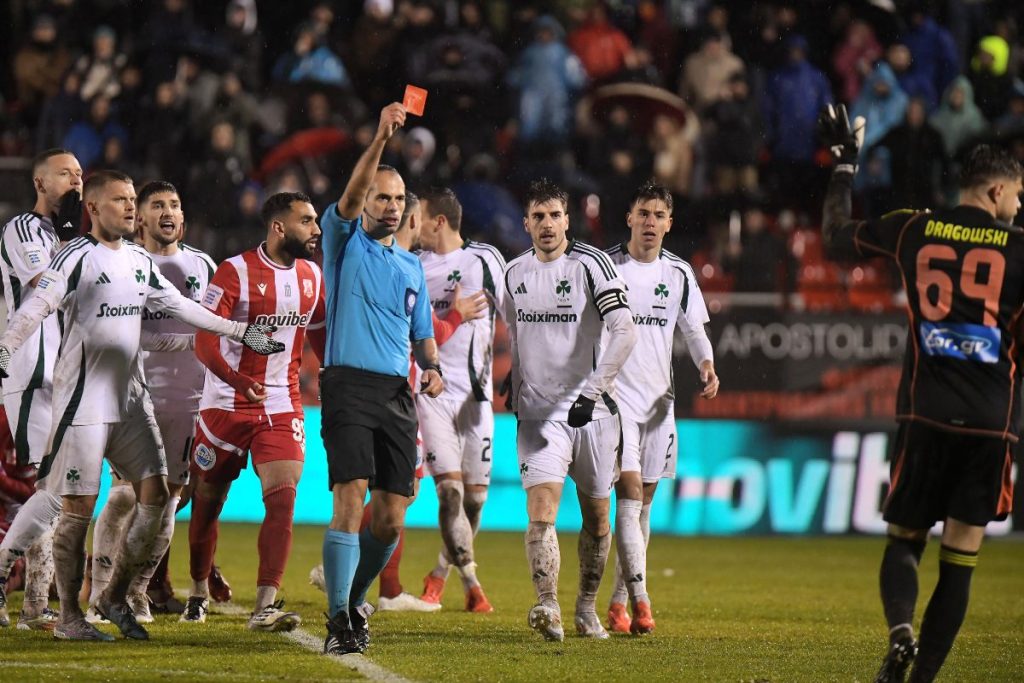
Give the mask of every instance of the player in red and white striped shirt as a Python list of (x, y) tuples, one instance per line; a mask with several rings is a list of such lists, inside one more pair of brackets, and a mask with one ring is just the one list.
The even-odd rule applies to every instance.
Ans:
[(268, 198), (261, 212), (268, 231), (264, 244), (221, 263), (202, 300), (203, 305), (229, 319), (258, 321), (277, 327), (272, 336), (287, 347), (278, 359), (262, 360), (240, 344), (225, 344), (213, 335), (196, 335), (196, 354), (207, 370), (192, 459), (193, 471), (198, 477), (189, 532), (193, 589), (181, 621), (205, 622), (209, 593), (208, 581), (217, 538), (217, 519), (231, 483), (241, 473), (249, 453), (261, 482), (266, 513), (258, 539), (259, 562), (256, 605), (248, 626), (254, 630), (290, 630), (301, 622), (297, 613), (283, 611), (283, 601), (275, 601), (291, 546), (294, 500), (305, 453), (305, 435), (298, 376), (305, 334), (319, 359), (323, 354), (325, 317), (324, 286), (321, 271), (311, 260), (320, 235), (310, 198), (301, 193), (279, 193)]

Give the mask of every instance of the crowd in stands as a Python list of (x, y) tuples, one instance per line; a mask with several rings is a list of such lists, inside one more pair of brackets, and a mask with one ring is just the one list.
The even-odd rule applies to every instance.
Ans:
[[(835, 289), (842, 294), (821, 299), (821, 306), (885, 307), (886, 296), (857, 298), (858, 285), (890, 293), (895, 287), (884, 269), (847, 272), (823, 261), (818, 243), (820, 204), (831, 161), (816, 139), (816, 119), (825, 103), (843, 102), (870, 121), (856, 187), (862, 211), (875, 214), (898, 207), (938, 207), (955, 201), (958, 157), (975, 140), (1000, 140), (1024, 160), (1024, 51), (1019, 31), (1024, 5), (1017, 0), (871, 0), (836, 2), (693, 0), (491, 0), (360, 0), (261, 2), (254, 0), (29, 0), (5, 5), (4, 70), (0, 83), (0, 155), (28, 157), (54, 145), (71, 149), (88, 171), (116, 166), (140, 181), (165, 178), (183, 190), (189, 241), (219, 259), (238, 252), (260, 236), (259, 209), (263, 196), (285, 190), (304, 190), (322, 207), (336, 199), (384, 104), (401, 99), (406, 82), (429, 90), (426, 112), (393, 138), (384, 159), (401, 171), (411, 189), (440, 183), (454, 187), (465, 209), (464, 231), (514, 254), (530, 244), (521, 224), (520, 192), (530, 180), (546, 175), (571, 190), (574, 233), (602, 247), (624, 238), (624, 215), (632, 189), (652, 176), (676, 193), (675, 227), (668, 247), (693, 261), (708, 291), (803, 292), (811, 307), (815, 291)], [(683, 99), (604, 96), (621, 83), (659, 87)]]

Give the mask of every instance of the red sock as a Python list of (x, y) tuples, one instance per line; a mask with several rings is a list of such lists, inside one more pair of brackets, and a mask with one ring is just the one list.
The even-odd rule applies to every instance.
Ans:
[(403, 592), (403, 588), (399, 577), (399, 565), (404, 544), (404, 527), (399, 536), (398, 542), (388, 562), (385, 566), (380, 575), (380, 597), (387, 598), (394, 598)]
[(258, 540), (259, 564), (257, 586), (273, 586), (279, 589), (292, 543), (292, 526), (296, 487), (291, 484), (283, 484), (266, 492), (263, 498), (266, 509), (265, 517), (260, 529)]
[(189, 524), (190, 572), (193, 581), (202, 581), (208, 579), (212, 568), (214, 554), (217, 542), (219, 526), (218, 517), (223, 504), (221, 501), (209, 500), (199, 495), (194, 495), (192, 502), (192, 516)]

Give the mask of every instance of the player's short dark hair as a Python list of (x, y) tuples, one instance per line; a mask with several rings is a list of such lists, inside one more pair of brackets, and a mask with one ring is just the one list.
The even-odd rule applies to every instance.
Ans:
[(635, 192), (630, 202), (630, 208), (634, 207), (637, 203), (642, 201), (659, 200), (665, 203), (670, 214), (673, 209), (673, 197), (671, 191), (666, 187), (652, 179), (643, 183)]
[(42, 152), (35, 156), (32, 162), (32, 171), (34, 175), (42, 165), (46, 163), (51, 157), (62, 155), (73, 155), (73, 152), (63, 148), (51, 148)]
[(126, 174), (119, 171), (106, 169), (96, 171), (90, 174), (84, 183), (83, 190), (83, 197), (87, 199), (93, 194), (101, 190), (111, 183), (116, 182), (125, 182), (130, 184), (134, 182), (132, 178)]
[(989, 145), (982, 144), (975, 147), (968, 153), (961, 170), (959, 186), (965, 189), (985, 184), (999, 178), (1005, 178), (1016, 180), (1024, 177), (1024, 167), (1005, 149)]
[(266, 199), (261, 209), (261, 217), (264, 224), (268, 225), (282, 214), (286, 212), (290, 211), (292, 204), (296, 202), (305, 203), (312, 203), (311, 198), (306, 194), (302, 192), (281, 192), (272, 195)]
[(419, 205), (420, 199), (417, 195), (410, 191), (407, 191), (405, 195), (405, 204), (399, 225), (399, 229), (405, 228), (410, 216), (416, 209)]
[(569, 196), (567, 192), (545, 177), (533, 182), (528, 186), (525, 197), (525, 204), (528, 209), (533, 204), (539, 204), (554, 200), (561, 202), (563, 209), (567, 211)]
[(421, 199), (428, 203), (430, 215), (434, 216), (443, 215), (454, 231), (461, 230), (462, 206), (455, 194), (451, 189), (444, 187), (431, 187), (421, 195)]
[(378, 173), (385, 172), (389, 172), (394, 173), (400, 176), (399, 170), (393, 166), (386, 164), (378, 164), (376, 171)]
[(174, 185), (166, 181), (159, 180), (157, 181), (152, 181), (143, 186), (138, 193), (136, 201), (136, 206), (141, 206), (145, 204), (152, 195), (160, 193), (172, 193), (180, 196), (180, 194)]

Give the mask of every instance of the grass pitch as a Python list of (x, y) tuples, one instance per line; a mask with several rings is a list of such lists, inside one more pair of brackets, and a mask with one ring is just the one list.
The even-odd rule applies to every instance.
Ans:
[[(576, 577), (575, 536), (561, 535), (563, 558), (560, 597), (568, 624), (565, 643), (545, 643), (526, 626), (526, 614), (534, 599), (520, 534), (485, 533), (477, 540), (479, 575), (496, 611), (489, 616), (462, 613), (462, 590), (453, 574), (440, 614), (383, 613), (371, 619), (373, 642), (367, 654), (371, 662), (409, 680), (438, 681), (871, 681), (884, 651), (885, 629), (877, 594), (877, 571), (883, 540), (875, 538), (653, 538), (649, 560), (649, 583), (658, 630), (645, 639), (619, 636), (600, 643), (571, 636)], [(246, 616), (213, 614), (205, 625), (185, 627), (171, 617), (159, 616), (149, 643), (73, 644), (53, 641), (48, 633), (0, 630), (0, 679), (14, 681), (188, 680), (193, 681), (331, 680), (363, 678), (343, 661), (319, 656), (280, 634), (253, 634), (244, 628)], [(966, 623), (945, 667), (942, 681), (1024, 681), (1024, 540), (994, 538), (983, 548)], [(290, 608), (301, 611), (307, 633), (322, 642), (324, 596), (307, 583), (308, 570), (320, 560), (322, 528), (298, 527), (282, 595)], [(255, 593), (257, 526), (222, 524), (217, 561), (234, 587), (236, 604), (249, 610)], [(407, 590), (417, 594), (439, 548), (437, 532), (409, 531), (401, 573)], [(187, 588), (187, 544), (183, 526), (174, 543), (172, 567), (177, 588)], [(931, 543), (922, 563), (920, 614), (936, 580), (937, 543)], [(603, 613), (610, 587), (608, 573), (597, 605)], [(11, 599), (12, 617), (20, 603), (20, 592)]]

